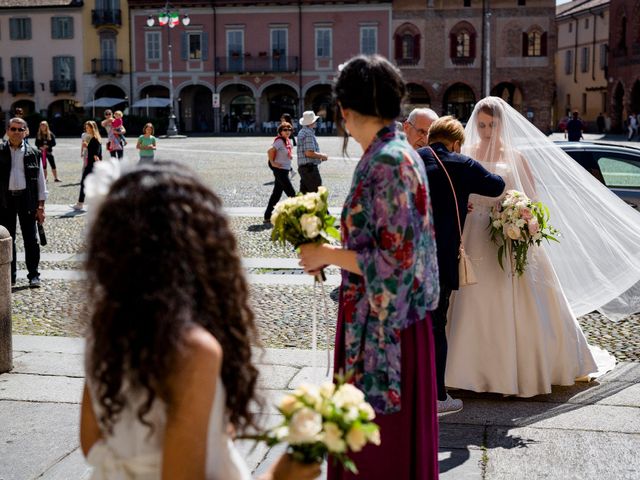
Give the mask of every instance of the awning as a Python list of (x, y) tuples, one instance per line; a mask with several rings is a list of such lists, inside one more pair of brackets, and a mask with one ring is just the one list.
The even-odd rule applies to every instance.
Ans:
[(124, 98), (102, 97), (100, 98), (96, 98), (92, 101), (84, 104), (84, 108), (101, 107), (106, 107), (104, 108), (113, 107), (121, 103), (127, 102)]
[(146, 97), (135, 102), (131, 107), (136, 108), (159, 108), (166, 107), (170, 105), (170, 101), (168, 98), (158, 97)]

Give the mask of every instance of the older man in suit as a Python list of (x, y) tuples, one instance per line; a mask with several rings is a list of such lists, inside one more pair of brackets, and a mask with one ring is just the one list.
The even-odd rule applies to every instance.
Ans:
[[(429, 146), (417, 150), (425, 164), (428, 178), (435, 230), (440, 279), (440, 297), (437, 309), (432, 312), (432, 319), (435, 344), (438, 397), (438, 415), (452, 413), (462, 409), (462, 401), (448, 396), (444, 382), (447, 353), (446, 324), (450, 297), (453, 290), (457, 290), (459, 286), (458, 267), (460, 232), (463, 228), (467, 214), (469, 194), (475, 194), (492, 197), (497, 197), (504, 191), (505, 184), (502, 178), (488, 171), (472, 158), (460, 154), (461, 147), (464, 142), (464, 129), (460, 122), (448, 115), (433, 122), (429, 130)], [(453, 184), (461, 225), (458, 227), (458, 216), (451, 184)]]
[(12, 286), (16, 281), (16, 247), (15, 243), (16, 229), (16, 217), (18, 218), (24, 243), (26, 262), (28, 272), (29, 286), (33, 288), (40, 288), (40, 276), (38, 270), (40, 255), (38, 242), (36, 222), (42, 224), (45, 219), (44, 205), (48, 193), (39, 153), (25, 142), (25, 136), (27, 129), (27, 123), (21, 118), (15, 117), (10, 120), (6, 129), (8, 140), (0, 144), (0, 224), (8, 230), (13, 240), (13, 255), (11, 267), (11, 274)]

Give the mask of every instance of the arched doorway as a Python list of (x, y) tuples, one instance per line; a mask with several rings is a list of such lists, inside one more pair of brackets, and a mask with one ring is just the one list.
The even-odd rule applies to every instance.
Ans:
[(107, 85), (103, 85), (97, 89), (94, 96), (96, 99), (105, 97), (116, 98), (120, 98), (125, 99), (126, 95), (123, 89), (116, 85), (111, 84)]
[(501, 98), (519, 112), (522, 113), (523, 99), (521, 90), (516, 86), (509, 82), (502, 82), (495, 86), (491, 91), (491, 96), (496, 96)]
[(640, 80), (636, 80), (631, 90), (630, 97), (630, 108), (631, 112), (636, 114), (640, 113)]
[(431, 101), (430, 96), (426, 89), (422, 86), (418, 84), (413, 83), (409, 83), (407, 86), (407, 100), (404, 105), (405, 115), (406, 117), (414, 108), (427, 108), (431, 107)]
[(222, 117), (222, 132), (229, 132), (233, 133), (241, 131), (245, 126), (253, 123), (255, 128), (256, 103), (253, 90), (246, 85), (239, 83), (234, 83), (226, 86), (220, 90), (221, 105), (220, 114)]
[(305, 110), (312, 110), (323, 119), (318, 122), (317, 131), (320, 133), (332, 133), (335, 119), (335, 106), (333, 102), (332, 94), (330, 85), (315, 85), (307, 91), (304, 102)]
[(53, 132), (57, 135), (78, 135), (82, 130), (81, 116), (82, 110), (76, 108), (76, 104), (75, 100), (56, 100), (49, 105), (48, 110), (48, 121)]
[(463, 124), (467, 122), (472, 112), (475, 102), (475, 96), (470, 87), (462, 83), (456, 83), (447, 90), (444, 95), (444, 108), (447, 115), (452, 115), (458, 119)]
[(201, 85), (190, 85), (181, 90), (178, 100), (178, 116), (185, 132), (212, 132), (214, 127), (213, 118), (212, 93), (210, 89)]
[(622, 131), (623, 127), (623, 116), (624, 88), (620, 82), (616, 86), (613, 97), (612, 120), (613, 127), (618, 131)]

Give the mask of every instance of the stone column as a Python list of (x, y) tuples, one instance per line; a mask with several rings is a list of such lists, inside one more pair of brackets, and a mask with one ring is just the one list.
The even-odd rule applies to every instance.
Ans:
[(0, 226), (0, 373), (9, 372), (12, 368), (12, 328), (11, 305), (11, 271), (12, 249), (12, 239), (6, 227)]

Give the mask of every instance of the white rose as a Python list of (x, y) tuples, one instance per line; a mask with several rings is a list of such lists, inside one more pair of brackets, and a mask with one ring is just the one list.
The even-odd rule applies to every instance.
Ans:
[(521, 230), (516, 226), (512, 224), (510, 224), (507, 228), (507, 229), (506, 233), (509, 238), (513, 240), (520, 240), (521, 238)]
[[(494, 220), (492, 224), (494, 228), (496, 228), (498, 229), (502, 227), (502, 222), (499, 220)], [(272, 222), (273, 224), (273, 221)]]
[(362, 415), (363, 414), (364, 415), (366, 419), (370, 421), (374, 419), (375, 417), (375, 412), (371, 406), (371, 405), (366, 402), (362, 402), (358, 407)]
[(359, 389), (354, 386), (350, 384), (342, 384), (339, 388), (335, 394), (333, 400), (337, 407), (342, 408), (342, 407), (357, 406), (364, 402), (364, 394)]
[(353, 422), (358, 419), (360, 414), (359, 409), (354, 406), (350, 406), (352, 407), (349, 407), (344, 415), (344, 420), (349, 423)]
[(292, 417), (289, 426), (289, 432), (288, 441), (292, 444), (312, 443), (319, 440), (319, 435), (322, 430), (322, 418), (320, 414), (309, 408), (305, 407), (296, 412)]
[(346, 450), (346, 443), (342, 437), (342, 431), (336, 424), (331, 422), (324, 423), (324, 432), (322, 436), (322, 442), (327, 446), (328, 450), (332, 452), (341, 453)]
[(518, 228), (521, 228), (525, 226), (527, 222), (524, 219), (520, 218), (515, 223)]
[(276, 429), (273, 433), (277, 440), (280, 441), (285, 441), (289, 435), (289, 428), (286, 426), (281, 426)]
[(320, 186), (319, 188), (318, 186), (317, 192), (320, 196), (326, 193), (327, 193), (327, 191), (326, 187), (322, 186)]
[(302, 405), (295, 396), (291, 395), (286, 395), (280, 400), (279, 408), (282, 413), (287, 416), (291, 415), (294, 411)]
[(380, 446), (379, 445), (381, 444), (381, 440), (380, 433), (379, 429), (376, 429), (369, 434), (368, 439), (372, 444)]
[(349, 431), (346, 436), (346, 441), (351, 451), (355, 452), (359, 452), (367, 443), (367, 439), (364, 431), (360, 425), (354, 425)]
[(333, 394), (335, 391), (335, 384), (331, 382), (324, 382), (320, 387), (319, 391), (320, 391), (321, 396), (325, 398), (330, 398)]
[(294, 395), (301, 397), (310, 404), (315, 405), (322, 400), (318, 387), (314, 385), (308, 384), (302, 384), (294, 391)]
[(301, 227), (307, 238), (312, 239), (316, 238), (319, 234), (320, 229), (322, 225), (320, 219), (314, 215), (310, 214), (305, 214), (301, 216), (300, 221)]

